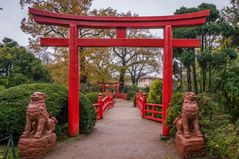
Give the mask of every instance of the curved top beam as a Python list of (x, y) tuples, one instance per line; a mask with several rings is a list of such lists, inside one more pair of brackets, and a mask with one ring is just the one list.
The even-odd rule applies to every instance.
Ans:
[(33, 18), (37, 23), (46, 24), (57, 25), (68, 26), (72, 24), (82, 28), (117, 28), (121, 27), (126, 28), (161, 28), (165, 26), (166, 25), (172, 25), (172, 27), (181, 27), (201, 25), (205, 23), (206, 19), (210, 12), (209, 10), (205, 10), (197, 12), (168, 16), (151, 16), (145, 17), (147, 16), (141, 17), (116, 17), (108, 16), (110, 17), (102, 16), (78, 16), (66, 14), (61, 14), (30, 8), (29, 7), (29, 11)]

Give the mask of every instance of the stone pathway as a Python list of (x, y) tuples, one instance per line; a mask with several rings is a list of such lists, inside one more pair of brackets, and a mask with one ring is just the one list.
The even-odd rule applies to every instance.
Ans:
[(46, 159), (180, 159), (176, 152), (174, 144), (169, 142), (164, 142), (160, 141), (161, 125), (160, 123), (144, 119), (141, 119), (138, 108), (133, 107), (133, 102), (118, 100), (117, 101), (112, 109), (108, 110), (105, 115), (103, 119), (97, 122), (93, 132), (86, 136), (81, 136), (77, 138), (71, 139), (60, 144), (58, 144), (57, 148), (52, 152), (47, 155)]

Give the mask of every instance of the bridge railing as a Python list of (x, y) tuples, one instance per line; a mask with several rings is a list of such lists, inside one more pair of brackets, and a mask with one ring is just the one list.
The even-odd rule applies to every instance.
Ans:
[(94, 104), (93, 105), (97, 108), (96, 113), (97, 111), (97, 120), (103, 119), (104, 113), (109, 109), (113, 107), (113, 93), (108, 91), (107, 90), (104, 98), (103, 98), (101, 93), (99, 93), (98, 98), (98, 102)]
[(137, 92), (136, 95), (136, 105), (139, 109), (141, 114), (142, 119), (143, 118), (149, 119), (155, 121), (162, 122), (162, 104), (158, 104), (146, 103), (147, 99), (146, 101), (146, 94), (141, 92)]

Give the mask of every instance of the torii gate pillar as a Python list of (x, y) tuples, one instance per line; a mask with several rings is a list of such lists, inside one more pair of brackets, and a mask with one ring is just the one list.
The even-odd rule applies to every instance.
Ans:
[(162, 126), (162, 130), (161, 139), (165, 138), (169, 136), (169, 131), (165, 122), (166, 122), (166, 115), (168, 107), (169, 107), (170, 101), (172, 94), (172, 78), (173, 72), (173, 43), (172, 30), (172, 26), (168, 25), (167, 24), (164, 28), (164, 45), (163, 64), (163, 96), (162, 101), (163, 107), (162, 114), (162, 122), (163, 122)]
[(69, 49), (68, 78), (68, 122), (68, 132), (69, 136), (77, 136), (79, 133), (80, 123), (79, 119), (80, 115), (79, 100), (79, 72), (79, 66), (78, 46), (77, 42), (78, 36), (78, 27), (75, 25), (70, 25), (69, 30)]

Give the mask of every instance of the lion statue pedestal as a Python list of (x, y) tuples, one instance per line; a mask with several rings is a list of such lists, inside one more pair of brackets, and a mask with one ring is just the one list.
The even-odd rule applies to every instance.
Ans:
[(25, 129), (23, 133), (20, 138), (18, 145), (19, 151), (20, 154), (23, 159), (38, 159), (43, 158), (45, 154), (51, 150), (56, 144), (56, 134), (54, 133), (57, 120), (48, 113), (46, 109), (46, 103), (45, 105), (46, 96), (44, 93), (38, 92), (34, 92), (31, 97), (31, 101), (27, 108), (26, 117), (26, 124)]
[(198, 107), (196, 101), (196, 97), (195, 93), (191, 92), (187, 92), (184, 97), (183, 103), (182, 110), (179, 116), (175, 119), (174, 124), (176, 125), (177, 131), (175, 141), (177, 151), (178, 151), (183, 158), (189, 158), (195, 156), (202, 155), (204, 151), (204, 140), (203, 136), (200, 131), (198, 123)]

